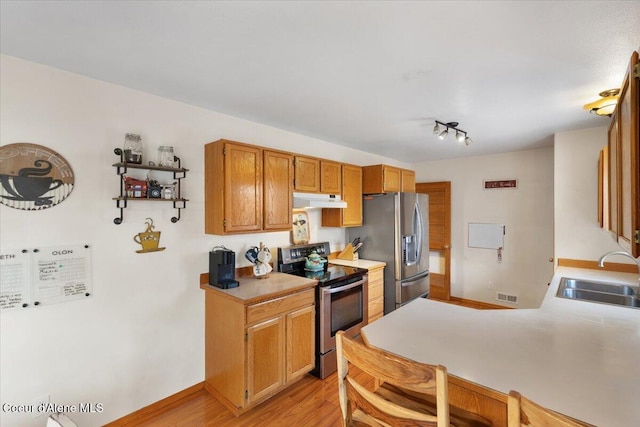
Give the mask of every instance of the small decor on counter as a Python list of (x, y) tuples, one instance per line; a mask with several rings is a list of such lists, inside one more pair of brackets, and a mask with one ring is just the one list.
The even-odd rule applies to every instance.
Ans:
[(293, 210), (293, 222), (292, 239), (294, 244), (307, 244), (310, 239), (309, 224), (308, 215), (306, 211), (302, 210)]
[(313, 272), (324, 271), (326, 262), (327, 264), (327, 259), (322, 257), (314, 250), (312, 250), (308, 257), (305, 257), (305, 270)]
[(133, 237), (134, 241), (142, 246), (142, 249), (135, 252), (140, 253), (144, 253), (149, 252), (162, 251), (167, 249), (163, 247), (159, 247), (160, 231), (153, 231), (154, 227), (152, 218), (147, 218), (146, 224), (148, 228), (143, 232), (139, 233)]
[(272, 266), (270, 264), (272, 257), (269, 248), (265, 246), (261, 242), (259, 247), (252, 247), (245, 253), (245, 257), (253, 264), (253, 270), (255, 278), (268, 278), (268, 274), (273, 270)]

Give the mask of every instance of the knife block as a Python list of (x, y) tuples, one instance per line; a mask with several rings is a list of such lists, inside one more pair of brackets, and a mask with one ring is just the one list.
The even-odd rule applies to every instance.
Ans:
[(358, 260), (358, 254), (354, 252), (354, 248), (351, 243), (349, 243), (342, 252), (339, 253), (337, 257), (338, 259), (349, 260)]

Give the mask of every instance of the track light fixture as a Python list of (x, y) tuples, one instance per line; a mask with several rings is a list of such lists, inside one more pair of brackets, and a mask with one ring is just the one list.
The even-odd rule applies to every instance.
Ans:
[(473, 143), (473, 140), (467, 136), (467, 132), (458, 128), (459, 122), (450, 122), (446, 123), (436, 120), (435, 125), (433, 130), (433, 134), (444, 140), (448, 134), (449, 129), (455, 130), (455, 137), (458, 142), (464, 142), (467, 146)]

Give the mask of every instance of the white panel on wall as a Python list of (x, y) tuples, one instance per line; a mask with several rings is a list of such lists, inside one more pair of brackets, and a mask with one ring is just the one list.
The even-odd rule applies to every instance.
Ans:
[(474, 248), (495, 249), (504, 248), (504, 242), (505, 226), (502, 224), (480, 223), (469, 223), (468, 228), (468, 246)]

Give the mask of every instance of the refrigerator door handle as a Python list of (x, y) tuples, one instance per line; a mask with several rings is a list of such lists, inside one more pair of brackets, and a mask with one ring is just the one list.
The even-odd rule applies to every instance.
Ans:
[(417, 234), (416, 261), (419, 264), (421, 260), (424, 235), (423, 225), (423, 219), (419, 204), (416, 200), (414, 207), (414, 230)]
[(412, 277), (411, 278), (402, 280), (400, 283), (402, 287), (412, 286), (412, 283), (421, 280), (429, 275), (429, 270), (425, 272), (420, 274)]

